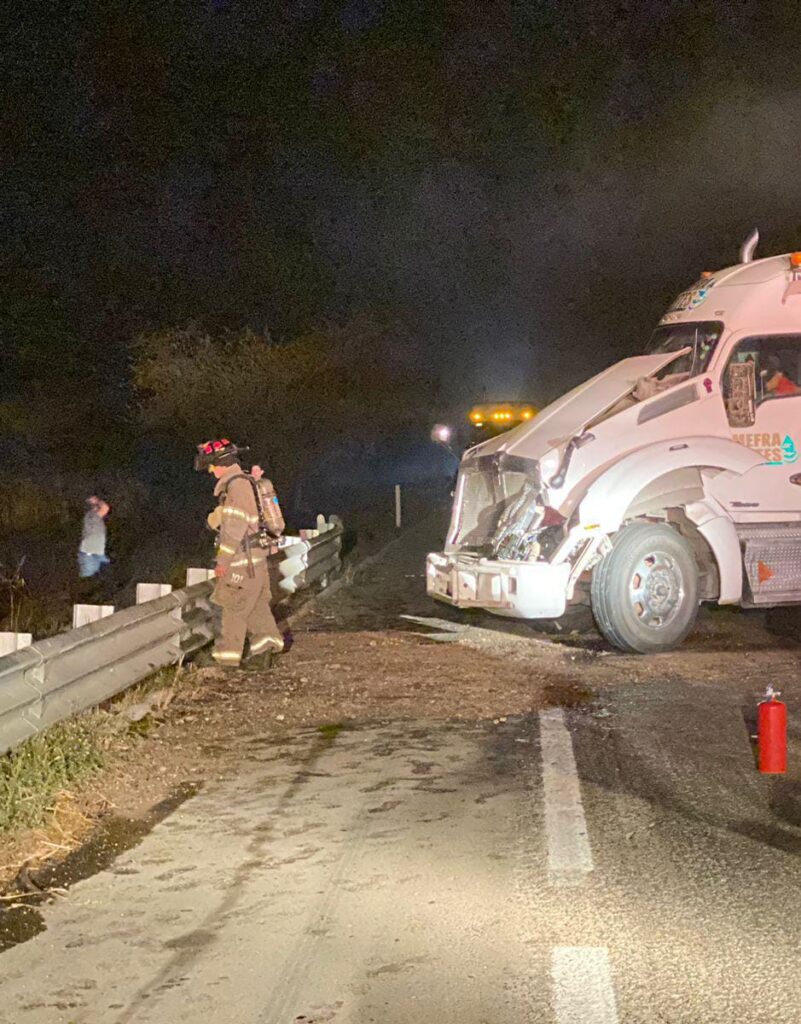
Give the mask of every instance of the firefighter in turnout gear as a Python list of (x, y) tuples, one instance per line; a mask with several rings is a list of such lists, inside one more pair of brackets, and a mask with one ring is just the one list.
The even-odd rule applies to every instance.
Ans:
[(219, 530), (215, 574), (217, 580), (213, 599), (222, 609), (222, 628), (211, 655), (219, 666), (237, 668), (242, 661), (245, 642), (249, 637), (249, 659), (268, 660), (271, 654), (283, 650), (284, 643), (270, 606), (271, 595), (267, 559), (284, 528), (284, 522), (274, 488), (267, 478), (256, 479), (243, 471), (238, 457), (243, 450), (226, 439), (204, 443), (198, 446), (194, 468), (213, 474), (217, 481), (214, 493), (217, 498)]

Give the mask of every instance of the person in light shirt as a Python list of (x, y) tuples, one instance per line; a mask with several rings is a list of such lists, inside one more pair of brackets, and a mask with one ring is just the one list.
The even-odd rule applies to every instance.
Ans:
[(82, 535), (78, 553), (78, 564), (79, 576), (84, 579), (96, 576), (110, 560), (106, 554), (107, 529), (105, 520), (111, 508), (106, 501), (96, 495), (92, 495), (86, 501), (86, 511), (83, 518)]

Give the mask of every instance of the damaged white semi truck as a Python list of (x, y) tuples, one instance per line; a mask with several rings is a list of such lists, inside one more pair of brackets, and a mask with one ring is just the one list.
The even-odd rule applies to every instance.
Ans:
[(628, 652), (651, 653), (675, 648), (692, 629), (701, 601), (761, 608), (801, 601), (801, 252), (755, 260), (756, 231), (742, 247), (739, 264), (705, 276), (675, 301), (654, 332), (645, 354), (620, 361), (554, 402), (530, 422), (467, 451), (461, 463), (445, 550), (427, 557), (427, 591), (432, 597), (461, 608), (481, 608), (501, 615), (525, 619), (559, 619), (573, 605), (590, 603), (598, 628), (613, 645)]

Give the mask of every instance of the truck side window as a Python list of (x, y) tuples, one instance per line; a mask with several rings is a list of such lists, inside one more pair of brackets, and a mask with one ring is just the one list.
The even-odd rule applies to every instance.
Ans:
[(735, 363), (753, 362), (756, 388), (755, 400), (757, 405), (763, 402), (801, 395), (801, 335), (773, 335), (745, 339), (737, 344), (725, 371), (722, 384), (724, 397), (728, 404), (732, 391), (730, 367)]

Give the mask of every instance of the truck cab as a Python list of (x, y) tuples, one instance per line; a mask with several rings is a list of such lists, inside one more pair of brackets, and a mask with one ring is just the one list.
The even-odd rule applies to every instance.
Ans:
[(426, 588), (432, 597), (459, 607), (480, 607), (501, 615), (528, 619), (559, 618), (574, 604), (590, 603), (598, 627), (612, 644), (626, 651), (651, 654), (678, 645), (692, 629), (701, 601), (764, 607), (801, 601), (801, 252), (754, 260), (752, 239), (737, 265), (704, 276), (676, 299), (652, 334), (643, 354), (616, 363), (546, 407), (534, 419), (468, 450), (461, 461), (449, 530), (443, 551), (428, 555)]

